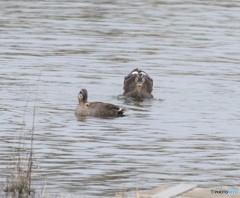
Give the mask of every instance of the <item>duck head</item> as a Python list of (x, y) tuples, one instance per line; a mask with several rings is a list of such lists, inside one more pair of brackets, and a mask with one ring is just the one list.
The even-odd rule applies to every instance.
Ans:
[(79, 104), (82, 103), (87, 103), (88, 95), (88, 93), (86, 89), (81, 89), (81, 91), (79, 93), (78, 98)]

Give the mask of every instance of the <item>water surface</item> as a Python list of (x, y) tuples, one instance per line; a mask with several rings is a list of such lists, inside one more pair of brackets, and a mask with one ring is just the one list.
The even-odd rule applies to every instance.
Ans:
[[(2, 149), (0, 155), (0, 175), (4, 183), (14, 146), (17, 147), (20, 133), (28, 139), (32, 125), (34, 102), (37, 96), (34, 138), (34, 154), (37, 166), (35, 182), (45, 181), (46, 190), (49, 194), (64, 193), (68, 196), (85, 197), (114, 197), (115, 193), (140, 189), (149, 189), (163, 184), (188, 183), (195, 183), (201, 186), (239, 186), (240, 144), (239, 130), (240, 122), (240, 91), (239, 87), (240, 65), (240, 2), (236, 0), (228, 1), (180, 1), (176, 0), (170, 1), (102, 1), (52, 1), (1, 1), (0, 22), (0, 91), (1, 128), (0, 145)], [(87, 118), (81, 119), (75, 117), (74, 112), (77, 105), (77, 95), (81, 88), (88, 88), (90, 101), (104, 101), (120, 105), (128, 108), (127, 116), (114, 119)], [(123, 92), (123, 77), (136, 67), (143, 69), (154, 79), (154, 99), (139, 103), (131, 101), (119, 100), (117, 96)]]

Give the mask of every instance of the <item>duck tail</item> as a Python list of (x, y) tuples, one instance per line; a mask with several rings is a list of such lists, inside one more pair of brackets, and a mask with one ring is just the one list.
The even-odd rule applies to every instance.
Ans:
[(127, 109), (125, 109), (121, 107), (120, 107), (118, 111), (118, 115), (120, 116), (124, 116), (123, 115), (126, 110)]

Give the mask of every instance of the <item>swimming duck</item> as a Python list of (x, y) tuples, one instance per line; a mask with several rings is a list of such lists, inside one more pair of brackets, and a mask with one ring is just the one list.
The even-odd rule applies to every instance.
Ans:
[(153, 98), (153, 95), (151, 93), (153, 89), (153, 81), (151, 77), (145, 72), (137, 68), (136, 68), (127, 75), (124, 79), (124, 91), (123, 95), (125, 96), (129, 96), (137, 99), (152, 98)]
[(87, 101), (88, 97), (88, 93), (86, 89), (82, 89), (79, 93), (78, 98), (79, 104), (75, 112), (76, 115), (82, 116), (86, 116), (105, 117), (112, 117), (123, 116), (125, 109), (115, 105), (109, 103), (97, 102), (89, 102)]

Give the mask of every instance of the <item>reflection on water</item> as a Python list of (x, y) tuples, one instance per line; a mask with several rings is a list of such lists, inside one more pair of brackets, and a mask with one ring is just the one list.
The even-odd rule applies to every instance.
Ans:
[[(16, 147), (24, 119), (26, 126), (23, 132), (27, 136), (31, 127), (35, 93), (40, 71), (41, 79), (38, 91), (38, 98), (36, 114), (34, 149), (37, 162), (39, 166), (38, 173), (41, 177), (35, 182), (45, 180), (47, 191), (53, 193), (61, 192), (79, 196), (79, 194), (91, 197), (112, 197), (116, 192), (140, 188), (145, 189), (164, 184), (172, 184), (180, 182), (195, 183), (205, 186), (224, 185), (239, 186), (239, 159), (240, 139), (238, 134), (240, 124), (239, 117), (240, 93), (239, 89), (240, 61), (239, 45), (240, 23), (240, 3), (235, 0), (229, 2), (217, 1), (143, 1), (137, 0), (132, 2), (118, 1), (114, 2), (106, 1), (102, 3), (95, 1), (88, 2), (80, 1), (62, 1), (57, 3), (53, 1), (1, 1), (0, 24), (1, 60), (0, 87), (1, 132), (0, 143), (2, 150), (0, 160), (1, 178), (5, 181), (7, 167), (12, 154), (12, 147)], [(84, 87), (91, 93), (91, 101), (101, 101), (113, 103), (127, 108), (126, 116), (114, 119), (85, 118), (80, 120), (74, 116), (79, 90)], [(139, 102), (117, 98), (123, 91), (123, 77), (136, 67), (143, 69), (154, 79), (154, 99)]]

